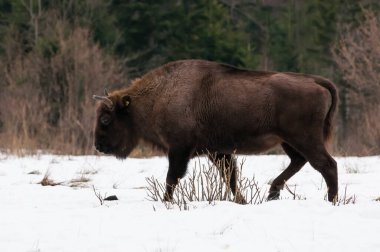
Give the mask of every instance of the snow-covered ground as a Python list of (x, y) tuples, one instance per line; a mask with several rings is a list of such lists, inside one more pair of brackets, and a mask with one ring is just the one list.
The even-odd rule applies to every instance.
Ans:
[[(6, 252), (113, 251), (166, 251), (170, 252), (179, 251), (322, 251), (380, 251), (380, 202), (374, 200), (380, 196), (380, 157), (357, 157), (338, 158), (340, 194), (341, 198), (347, 187), (347, 197), (355, 195), (356, 204), (334, 206), (324, 200), (326, 186), (319, 173), (307, 165), (287, 183), (292, 189), (296, 185), (296, 192), (307, 200), (293, 200), (291, 194), (282, 190), (281, 200), (268, 202), (258, 205), (240, 205), (229, 202), (217, 202), (211, 205), (206, 202), (192, 203), (189, 211), (181, 211), (177, 208), (167, 210), (163, 203), (148, 201), (145, 178), (153, 176), (160, 181), (165, 181), (168, 163), (166, 158), (132, 159), (121, 161), (112, 157), (39, 155), (28, 157), (19, 157), (0, 154), (0, 252)], [(269, 189), (268, 183), (280, 173), (289, 162), (287, 156), (252, 156), (239, 158), (239, 162), (245, 158), (243, 176), (255, 176), (261, 187)], [(107, 202), (101, 206), (91, 186), (93, 185), (101, 195), (116, 195), (120, 200)], [(52, 181), (62, 184), (55, 186), (41, 186), (40, 182), (48, 170)], [(90, 180), (73, 188), (75, 180), (85, 181)], [(192, 160), (188, 166), (191, 170), (197, 160)]]

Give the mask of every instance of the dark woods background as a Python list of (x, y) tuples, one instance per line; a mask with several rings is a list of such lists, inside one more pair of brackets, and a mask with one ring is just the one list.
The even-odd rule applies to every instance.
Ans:
[[(164, 0), (131, 1), (113, 0), (0, 0), (0, 150), (20, 151), (42, 149), (61, 153), (82, 154), (93, 153), (93, 128), (95, 117), (95, 102), (91, 100), (92, 94), (101, 94), (105, 86), (111, 89), (128, 85), (129, 80), (171, 60), (190, 58), (199, 58), (213, 60), (253, 69), (300, 72), (318, 74), (334, 80), (340, 90), (341, 103), (337, 122), (338, 126), (334, 144), (335, 154), (380, 154), (380, 23), (378, 1), (336, 0), (332, 1), (310, 0)], [(142, 145), (136, 154), (148, 154)]]

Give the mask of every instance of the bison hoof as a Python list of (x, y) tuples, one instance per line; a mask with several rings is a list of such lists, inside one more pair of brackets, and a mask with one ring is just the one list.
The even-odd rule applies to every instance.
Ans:
[(328, 194), (328, 201), (331, 202), (335, 203), (338, 202), (339, 198), (338, 200), (338, 195), (336, 194)]
[(173, 201), (173, 196), (168, 194), (169, 193), (165, 193), (163, 200), (169, 202)]
[(236, 203), (244, 205), (248, 203), (247, 202), (243, 196), (239, 193), (239, 194), (236, 195), (234, 201)]
[(276, 200), (278, 200), (280, 195), (280, 192), (278, 191), (273, 191), (271, 192), (270, 192), (267, 198), (267, 201)]

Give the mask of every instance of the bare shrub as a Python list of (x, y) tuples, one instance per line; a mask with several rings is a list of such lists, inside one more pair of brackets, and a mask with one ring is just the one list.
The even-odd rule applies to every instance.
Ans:
[(41, 14), (45, 22), (39, 28), (39, 36), (32, 40), (36, 43), (25, 48), (25, 38), (15, 29), (8, 32), (4, 39), (4, 48), (5, 54), (0, 63), (0, 80), (1, 90), (0, 94), (1, 120), (0, 134), (2, 141), (0, 148), (11, 149), (17, 151), (23, 149), (47, 149), (57, 152), (77, 154), (92, 153), (92, 140), (94, 116), (94, 102), (91, 98), (92, 94), (101, 92), (105, 86), (120, 85), (125, 84), (126, 78), (126, 72), (121, 62), (105, 54), (91, 39), (91, 35), (87, 27), (74, 26), (53, 11)]
[(356, 27), (352, 27), (346, 26), (342, 27), (343, 32), (340, 35), (340, 39), (332, 48), (333, 58), (341, 72), (343, 81), (340, 94), (342, 103), (344, 127), (345, 131), (343, 135), (343, 143), (349, 153), (366, 154), (364, 155), (379, 153), (380, 149), (380, 85), (379, 81), (380, 77), (380, 17), (370, 10), (363, 10), (364, 17), (360, 24)]
[(95, 186), (92, 186), (93, 190), (94, 193), (96, 197), (99, 201), (100, 205), (103, 205), (104, 203), (105, 194), (104, 197), (100, 192), (95, 189)]
[(106, 202), (104, 201), (113, 201), (118, 200), (117, 196), (115, 195), (107, 196), (107, 194), (102, 195), (99, 191), (98, 192), (93, 184), (92, 189), (93, 187), (93, 191), (96, 197), (99, 201), (100, 205), (102, 205)]
[[(236, 202), (237, 199), (233, 196), (228, 181), (229, 181), (228, 174), (221, 174), (220, 171), (225, 169), (222, 167), (218, 167), (210, 161), (206, 164), (201, 164), (200, 159), (198, 161), (190, 174), (185, 179), (180, 180), (174, 191), (173, 200), (170, 202), (165, 201), (164, 197), (166, 185), (159, 182), (155, 177), (146, 178), (147, 184), (147, 195), (149, 200), (163, 202), (168, 209), (175, 205), (181, 210), (189, 210), (188, 202), (196, 202), (205, 201), (212, 205), (217, 201), (227, 201)], [(241, 172), (244, 162), (242, 162), (239, 168), (237, 179), (238, 188), (248, 204), (261, 204), (265, 199), (265, 192), (258, 184), (254, 177), (250, 179), (241, 177)]]
[(298, 186), (294, 185), (294, 190), (292, 191), (288, 185), (289, 184), (285, 183), (284, 186), (287, 191), (292, 195), (294, 201), (295, 200), (306, 200), (306, 197), (296, 193), (296, 189), (297, 187)]

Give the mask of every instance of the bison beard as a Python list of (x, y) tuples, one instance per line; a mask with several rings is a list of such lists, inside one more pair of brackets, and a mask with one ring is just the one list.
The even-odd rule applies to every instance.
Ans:
[[(260, 153), (280, 144), (291, 160), (289, 165), (273, 182), (270, 188), (268, 199), (277, 199), (284, 184), (308, 162), (321, 173), (328, 187), (328, 200), (333, 201), (338, 191), (338, 178), (336, 161), (327, 152), (325, 145), (331, 137), (333, 120), (337, 108), (338, 98), (336, 87), (330, 81), (318, 76), (293, 73), (264, 72), (239, 69), (228, 65), (202, 60), (183, 60), (169, 63), (146, 74), (124, 89), (93, 98), (102, 101), (97, 110), (97, 121), (95, 131), (95, 146), (99, 151), (114, 155), (119, 158), (126, 158), (141, 139), (161, 149), (168, 154), (169, 164), (165, 199), (170, 200), (178, 180), (185, 175), (188, 161), (197, 154), (208, 154), (213, 162), (231, 160), (231, 153), (244, 154)], [(235, 198), (241, 203), (245, 202), (236, 185), (236, 163), (234, 160), (224, 166), (231, 175), (230, 185)]]

